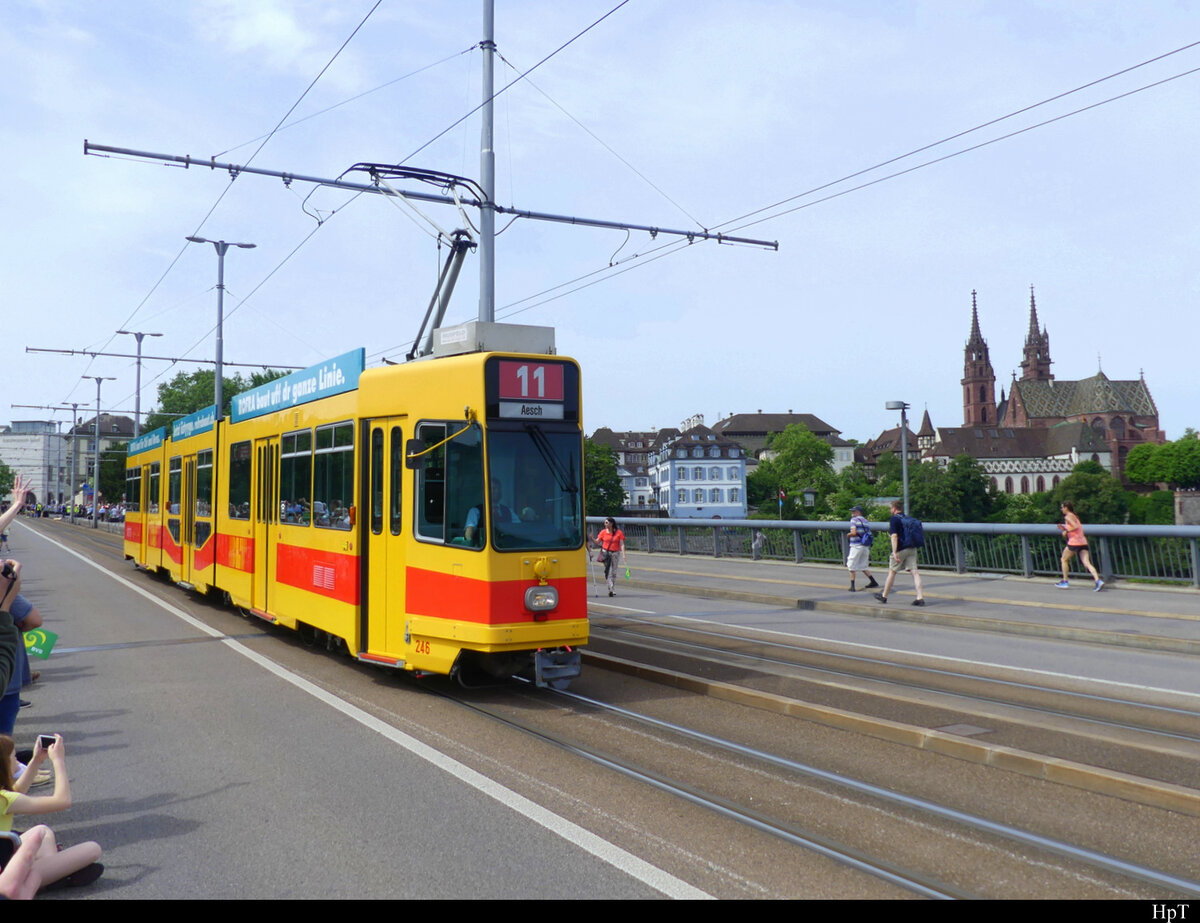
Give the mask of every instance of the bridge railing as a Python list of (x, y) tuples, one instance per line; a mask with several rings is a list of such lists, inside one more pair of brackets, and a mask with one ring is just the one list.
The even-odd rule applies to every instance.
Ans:
[[(849, 522), (618, 518), (628, 550), (670, 554), (682, 554), (751, 559), (755, 557), (754, 532), (763, 532), (758, 557), (765, 560), (843, 564), (848, 550)], [(920, 567), (966, 573), (998, 573), (1033, 577), (1059, 574), (1063, 542), (1057, 526), (1036, 524), (928, 523), (924, 523), (926, 545), (920, 555)], [(1200, 526), (1135, 526), (1094, 524), (1085, 526), (1093, 562), (1105, 580), (1120, 579), (1178, 583), (1200, 588)], [(890, 552), (887, 522), (871, 522), (876, 537), (870, 555), (871, 567), (885, 568)], [(589, 517), (589, 533), (593, 535), (602, 527), (603, 518)], [(1072, 564), (1072, 572), (1084, 573), (1077, 559)]]

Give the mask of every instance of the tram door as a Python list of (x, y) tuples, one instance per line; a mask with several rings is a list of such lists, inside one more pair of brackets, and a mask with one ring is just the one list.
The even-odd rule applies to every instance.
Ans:
[(195, 551), (196, 493), (196, 458), (194, 455), (183, 458), (183, 492), (180, 506), (181, 518), (181, 565), (181, 574), (179, 580), (186, 583), (191, 583), (193, 572), (193, 558)]
[[(148, 565), (149, 561), (150, 536), (151, 530), (157, 528), (157, 524), (151, 517), (152, 499), (154, 504), (153, 508), (157, 510), (157, 497), (152, 497), (151, 466), (147, 464), (141, 467), (141, 482), (140, 515), (142, 526), (140, 537), (137, 561), (144, 566)], [(157, 478), (154, 478), (153, 487), (157, 489)]]
[(362, 480), (364, 496), (359, 508), (367, 514), (361, 517), (365, 534), (365, 558), (364, 603), (361, 608), (360, 644), (364, 650), (399, 655), (404, 651), (405, 606), (405, 550), (403, 488), (405, 471), (404, 456), (404, 416), (369, 420), (367, 437), (363, 441), (367, 448), (366, 475)]
[(255, 449), (254, 498), (252, 502), (255, 516), (254, 537), (254, 568), (252, 598), (252, 607), (261, 612), (269, 612), (271, 584), (275, 578), (276, 545), (280, 518), (280, 503), (278, 477), (279, 467), (279, 437), (256, 440)]

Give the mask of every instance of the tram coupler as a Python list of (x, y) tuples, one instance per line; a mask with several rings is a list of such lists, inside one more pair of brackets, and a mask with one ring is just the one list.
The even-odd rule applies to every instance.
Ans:
[(581, 652), (577, 649), (558, 649), (554, 650), (538, 650), (534, 652), (536, 686), (541, 687), (549, 686), (556, 689), (565, 689), (573, 679), (581, 673)]

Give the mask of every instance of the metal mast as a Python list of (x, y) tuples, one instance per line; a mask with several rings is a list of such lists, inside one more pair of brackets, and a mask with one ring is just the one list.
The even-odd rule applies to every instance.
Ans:
[(493, 322), (495, 313), (495, 166), (493, 108), (494, 82), (494, 0), (483, 0), (483, 35), (480, 46), (483, 54), (482, 79), (483, 106), (482, 111), (480, 175), (482, 192), (480, 239), (480, 285), (478, 318), (480, 322)]

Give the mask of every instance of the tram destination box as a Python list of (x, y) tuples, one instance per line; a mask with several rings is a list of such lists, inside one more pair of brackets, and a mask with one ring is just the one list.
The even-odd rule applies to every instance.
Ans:
[(554, 328), (550, 327), (482, 322), (477, 320), (453, 326), (441, 328), (435, 332), (433, 356), (440, 357), (479, 352), (503, 352), (548, 355), (556, 354)]

